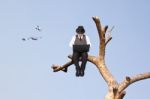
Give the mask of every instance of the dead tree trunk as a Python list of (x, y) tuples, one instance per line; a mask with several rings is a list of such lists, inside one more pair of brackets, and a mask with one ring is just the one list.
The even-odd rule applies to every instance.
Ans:
[[(104, 27), (101, 25), (99, 17), (93, 17), (93, 19), (96, 25), (98, 31), (99, 39), (99, 52), (97, 56), (93, 56), (89, 55), (88, 57), (88, 61), (92, 63), (96, 66), (100, 73), (103, 78), (107, 84), (108, 86), (108, 93), (106, 95), (104, 99), (123, 99), (123, 97), (124, 97), (126, 93), (125, 90), (127, 87), (135, 82), (149, 78), (150, 78), (150, 72), (145, 73), (136, 75), (132, 77), (130, 77), (126, 76), (124, 81), (123, 81), (120, 83), (117, 82), (117, 81), (108, 69), (105, 63), (105, 51), (106, 45), (110, 42), (112, 38), (110, 34), (112, 32), (110, 31), (108, 32), (109, 34), (106, 34), (108, 27), (109, 26), (104, 26)], [(66, 72), (68, 67), (69, 66), (73, 64), (73, 62), (71, 61), (62, 66), (57, 65), (53, 65), (52, 67), (55, 73), (56, 72), (61, 70), (65, 72)], [(70, 55), (69, 58), (72, 58)]]

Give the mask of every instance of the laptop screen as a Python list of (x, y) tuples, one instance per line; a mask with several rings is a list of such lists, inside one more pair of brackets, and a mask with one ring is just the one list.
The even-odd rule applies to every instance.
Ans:
[(73, 51), (76, 52), (88, 52), (90, 47), (90, 45), (73, 45)]

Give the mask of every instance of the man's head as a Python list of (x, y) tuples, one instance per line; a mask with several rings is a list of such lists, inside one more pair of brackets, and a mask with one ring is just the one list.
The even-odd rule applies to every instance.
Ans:
[(77, 33), (80, 34), (84, 34), (85, 32), (84, 27), (82, 26), (78, 26), (78, 28), (76, 30)]

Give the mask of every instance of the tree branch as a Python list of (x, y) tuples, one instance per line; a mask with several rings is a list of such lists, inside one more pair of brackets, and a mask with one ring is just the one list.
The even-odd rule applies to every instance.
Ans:
[(108, 37), (106, 41), (105, 46), (109, 43), (112, 38), (113, 37)]
[[(96, 64), (98, 60), (97, 57), (90, 55), (88, 55), (88, 57), (87, 61), (92, 62), (90, 63)], [(72, 55), (69, 55), (68, 58), (72, 59)], [(80, 59), (81, 61), (81, 58)]]
[(65, 72), (67, 72), (67, 68), (71, 65), (73, 64), (72, 60), (68, 62), (62, 66), (58, 65), (54, 65), (51, 67), (53, 70), (53, 72), (57, 72), (61, 70)]
[(93, 16), (93, 19), (96, 25), (98, 31), (100, 43), (99, 46), (99, 57), (101, 61), (104, 61), (105, 53), (105, 33), (107, 30), (108, 26), (105, 26), (105, 28), (102, 28), (99, 17), (95, 16), (94, 18)]
[(99, 37), (101, 40), (103, 36), (103, 34), (101, 32), (102, 27), (98, 16), (94, 16), (96, 17), (93, 17), (93, 19), (96, 25), (98, 31)]
[[(53, 65), (50, 67), (54, 70), (52, 71), (55, 72), (62, 71), (67, 72), (67, 68), (71, 65), (73, 64), (72, 57), (72, 55), (70, 55), (67, 57), (71, 59), (72, 60), (68, 62), (62, 66), (58, 65)], [(96, 63), (97, 59), (95, 56), (88, 55), (88, 61), (94, 64)], [(80, 60), (81, 60), (81, 59), (80, 58)]]
[(104, 29), (105, 34), (108, 28), (108, 25), (106, 25)]
[(135, 82), (146, 79), (150, 78), (150, 72), (146, 72), (148, 73), (139, 74), (135, 76), (131, 77), (126, 77), (126, 78), (120, 85), (118, 90), (120, 91), (118, 92), (122, 92), (124, 90), (130, 85)]
[(99, 46), (100, 46), (99, 49), (99, 57), (97, 62), (96, 65), (98, 67), (99, 71), (106, 82), (107, 82), (108, 86), (111, 86), (111, 85), (114, 86), (112, 89), (111, 87), (109, 88), (113, 90), (114, 87), (118, 86), (118, 84), (116, 80), (107, 68), (107, 66), (105, 64), (105, 48), (107, 44), (111, 39), (111, 36), (106, 42), (105, 34), (106, 36), (106, 32), (108, 28), (108, 26), (106, 26), (103, 28), (102, 29), (102, 25), (101, 25), (99, 17), (95, 16), (94, 18), (93, 16), (93, 19), (96, 25), (98, 31), (99, 37), (99, 43), (100, 41)]
[(106, 38), (105, 46), (109, 43), (112, 38), (111, 35), (111, 33), (114, 28), (114, 26), (108, 31), (107, 40)]

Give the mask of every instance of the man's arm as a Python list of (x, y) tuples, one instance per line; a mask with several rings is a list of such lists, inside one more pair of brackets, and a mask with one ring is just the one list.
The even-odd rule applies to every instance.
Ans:
[(86, 37), (87, 45), (88, 43), (91, 47), (91, 43), (89, 38), (86, 34)]
[(72, 49), (72, 47), (75, 41), (75, 36), (73, 36), (69, 44), (69, 45)]

